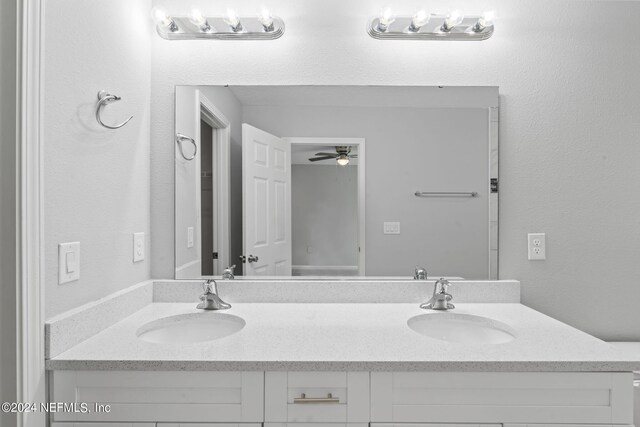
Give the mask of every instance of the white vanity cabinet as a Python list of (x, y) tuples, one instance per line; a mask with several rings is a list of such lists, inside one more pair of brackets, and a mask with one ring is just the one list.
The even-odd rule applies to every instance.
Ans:
[(52, 427), (630, 427), (633, 423), (633, 386), (631, 373), (577, 372), (296, 372), (277, 371), (250, 372), (52, 371), (52, 402), (109, 404), (110, 412), (85, 414), (60, 412), (52, 414)]

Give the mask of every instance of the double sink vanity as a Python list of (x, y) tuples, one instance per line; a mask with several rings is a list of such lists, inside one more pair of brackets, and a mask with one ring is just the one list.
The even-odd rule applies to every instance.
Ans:
[[(232, 307), (222, 310), (203, 310), (196, 307), (204, 281), (149, 281), (50, 320), (47, 325), (47, 346), (51, 401), (109, 405), (109, 412), (87, 413), (61, 412), (52, 414), (52, 427), (255, 427), (351, 427), (502, 426), (629, 426), (633, 424), (633, 372), (640, 365), (606, 343), (521, 304), (518, 281), (452, 281), (450, 291), (432, 280), (220, 280), (217, 295)], [(448, 310), (421, 308), (433, 293), (436, 303), (441, 294)], [(215, 290), (209, 286), (202, 298), (202, 305)]]

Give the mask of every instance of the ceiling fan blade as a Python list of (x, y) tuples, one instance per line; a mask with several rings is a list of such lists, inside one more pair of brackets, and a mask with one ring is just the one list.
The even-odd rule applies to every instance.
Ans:
[(322, 156), (324, 157), (319, 157), (309, 158), (309, 161), (314, 162), (323, 160), (327, 160), (331, 159), (332, 160), (336, 158), (336, 156)]
[(321, 153), (316, 153), (315, 156), (328, 156), (337, 157), (338, 155), (339, 154), (335, 153), (319, 152)]
[(358, 155), (356, 154), (352, 154), (354, 155), (349, 155), (350, 158), (355, 158), (353, 159), (358, 158)]

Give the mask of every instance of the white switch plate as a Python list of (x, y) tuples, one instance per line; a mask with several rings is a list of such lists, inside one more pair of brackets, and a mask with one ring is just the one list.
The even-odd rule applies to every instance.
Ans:
[(133, 262), (139, 262), (144, 260), (145, 256), (145, 236), (144, 232), (133, 233)]
[(545, 233), (528, 233), (528, 260), (546, 260), (546, 242)]
[(73, 281), (79, 280), (80, 274), (80, 242), (70, 242), (68, 243), (63, 243), (59, 244), (59, 261), (58, 266), (59, 278), (58, 283), (61, 284), (67, 283)]
[(400, 222), (384, 222), (383, 225), (383, 230), (384, 234), (400, 234)]
[(187, 230), (187, 248), (192, 248), (194, 245), (194, 227), (188, 227)]

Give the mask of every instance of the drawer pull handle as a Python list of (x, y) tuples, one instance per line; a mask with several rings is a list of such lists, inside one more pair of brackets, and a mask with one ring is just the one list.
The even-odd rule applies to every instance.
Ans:
[(310, 398), (306, 397), (306, 394), (302, 393), (300, 398), (294, 398), (294, 404), (298, 404), (319, 403), (339, 403), (339, 397), (333, 397), (331, 393), (328, 394), (327, 397), (320, 397), (314, 398), (310, 397)]

